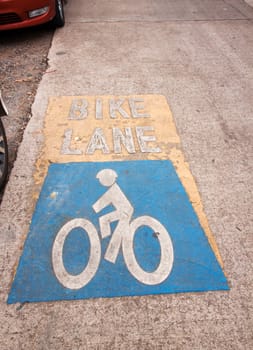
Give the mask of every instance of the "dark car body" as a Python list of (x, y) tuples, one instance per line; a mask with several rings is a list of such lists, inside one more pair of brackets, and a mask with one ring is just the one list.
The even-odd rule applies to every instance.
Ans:
[(38, 25), (54, 20), (56, 18), (58, 9), (57, 6), (58, 0), (0, 0), (0, 30), (4, 30), (15, 29)]

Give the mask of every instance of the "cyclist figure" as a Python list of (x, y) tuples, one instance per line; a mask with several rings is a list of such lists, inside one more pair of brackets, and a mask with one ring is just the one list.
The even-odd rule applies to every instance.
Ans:
[[(129, 233), (130, 222), (134, 211), (133, 207), (116, 182), (117, 177), (117, 173), (110, 169), (103, 169), (97, 173), (96, 177), (102, 185), (106, 187), (111, 187), (94, 203), (93, 208), (96, 213), (100, 212), (101, 210), (110, 205), (114, 206), (116, 210), (104, 215), (99, 218), (100, 229), (102, 238), (112, 235), (111, 239), (105, 254), (105, 259), (113, 263), (115, 263), (122, 241), (123, 236)], [(110, 223), (118, 221), (117, 226), (112, 234)]]

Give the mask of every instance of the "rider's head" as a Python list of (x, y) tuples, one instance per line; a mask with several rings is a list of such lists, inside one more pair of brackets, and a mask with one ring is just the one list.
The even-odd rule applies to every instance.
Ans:
[(103, 169), (97, 173), (96, 177), (103, 186), (109, 187), (113, 185), (116, 181), (117, 177), (117, 173), (114, 170), (110, 169)]

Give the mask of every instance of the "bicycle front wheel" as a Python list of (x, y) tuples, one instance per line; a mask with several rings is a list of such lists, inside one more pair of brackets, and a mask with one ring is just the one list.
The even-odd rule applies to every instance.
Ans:
[[(152, 217), (148, 216), (142, 216), (135, 219), (130, 225), (130, 231), (128, 235), (123, 239), (122, 246), (125, 262), (129, 271), (138, 281), (147, 285), (156, 285), (162, 283), (168, 277), (171, 272), (173, 265), (174, 258), (174, 254), (172, 242), (169, 234), (163, 225), (157, 220)], [(158, 267), (154, 271), (150, 272), (144, 271), (138, 263), (135, 256), (133, 243), (134, 241), (134, 237), (137, 231), (141, 226), (147, 226), (154, 230), (155, 235), (159, 241), (160, 247), (160, 261)]]

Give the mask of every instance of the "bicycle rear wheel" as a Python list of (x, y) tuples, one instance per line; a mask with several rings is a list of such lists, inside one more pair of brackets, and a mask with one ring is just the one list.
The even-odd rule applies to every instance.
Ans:
[[(85, 219), (80, 218), (76, 218), (69, 221), (61, 228), (57, 234), (53, 244), (52, 251), (52, 262), (53, 268), (55, 275), (60, 283), (66, 288), (70, 289), (75, 290), (82, 288), (89, 283), (96, 273), (101, 259), (101, 246), (99, 237), (96, 229), (94, 225), (89, 221)], [(66, 269), (64, 265), (63, 253), (65, 240), (72, 230), (77, 228), (81, 228), (88, 236), (90, 243), (90, 254), (89, 258), (88, 263), (81, 273), (77, 275), (73, 275), (69, 273)]]
[(3, 124), (0, 117), (0, 189), (2, 188), (5, 183), (7, 177), (8, 169), (8, 149), (6, 136)]

